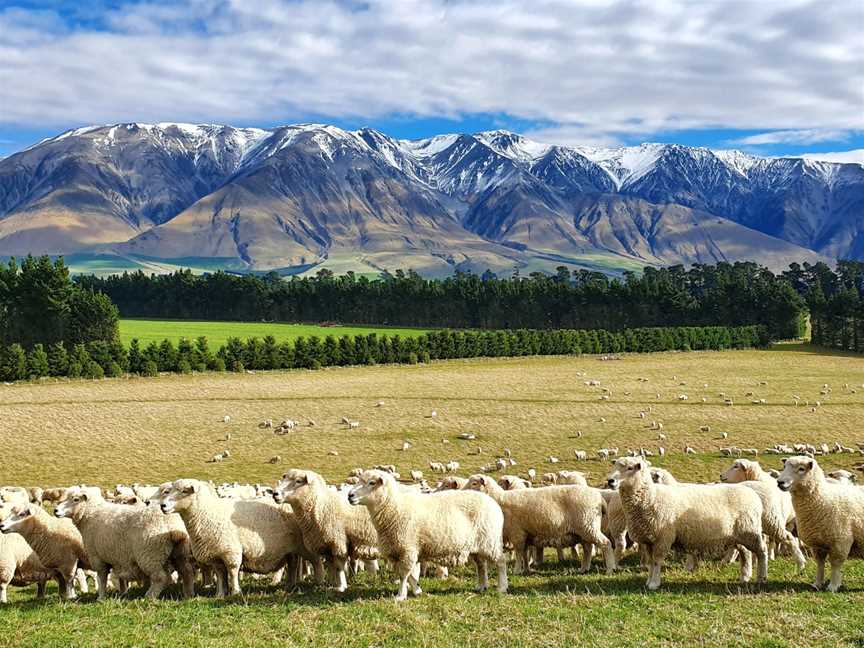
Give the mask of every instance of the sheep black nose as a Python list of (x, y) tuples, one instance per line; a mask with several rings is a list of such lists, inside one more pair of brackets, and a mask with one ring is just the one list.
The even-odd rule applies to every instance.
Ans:
[(607, 485), (614, 488), (615, 484), (616, 484), (616, 480), (612, 479), (608, 479), (607, 481)]

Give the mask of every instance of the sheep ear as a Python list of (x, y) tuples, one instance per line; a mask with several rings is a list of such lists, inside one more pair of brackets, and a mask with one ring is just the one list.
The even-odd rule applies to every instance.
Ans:
[(806, 463), (806, 466), (808, 470), (812, 470), (814, 466), (814, 463), (812, 459)]
[(184, 488), (183, 493), (188, 494), (192, 494), (196, 492), (197, 492), (197, 486), (196, 484), (192, 484)]

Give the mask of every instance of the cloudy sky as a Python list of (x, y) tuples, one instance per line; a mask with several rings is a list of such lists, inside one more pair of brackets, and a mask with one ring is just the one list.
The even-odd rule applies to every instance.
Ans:
[(864, 0), (645, 1), (639, 2), (512, 0), (142, 0), (0, 0), (0, 155), (6, 155), (59, 131), (88, 124), (172, 121), (264, 126), (304, 121), (323, 121), (350, 128), (370, 125), (397, 137), (414, 138), (445, 132), (507, 128), (558, 143), (610, 145), (655, 141), (740, 149), (770, 155), (864, 149)]

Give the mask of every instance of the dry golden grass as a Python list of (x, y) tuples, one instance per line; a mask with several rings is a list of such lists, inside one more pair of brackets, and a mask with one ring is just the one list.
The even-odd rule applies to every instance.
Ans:
[[(6, 483), (47, 486), (81, 482), (110, 486), (118, 482), (157, 482), (182, 476), (228, 481), (273, 482), (289, 465), (316, 469), (332, 481), (342, 479), (352, 467), (393, 462), (406, 476), (410, 469), (428, 470), (428, 461), (460, 461), (463, 475), (474, 472), (509, 447), (518, 463), (510, 472), (586, 469), (595, 484), (602, 480), (608, 467), (593, 456), (603, 446), (656, 448), (660, 443), (650, 421), (662, 421), (668, 457), (653, 460), (683, 478), (711, 481), (731, 461), (718, 455), (721, 444), (761, 448), (779, 442), (839, 442), (852, 446), (864, 441), (864, 361), (861, 357), (817, 354), (802, 347), (780, 347), (776, 350), (630, 355), (609, 362), (591, 356), (453, 361), (414, 366), (387, 366), (280, 372), (58, 382), (0, 386), (0, 426), (5, 452), (2, 479)], [(302, 425), (283, 437), (257, 427), (266, 419), (298, 419)], [(826, 466), (848, 468), (864, 457), (833, 455), (822, 460)], [(205, 463), (214, 454), (230, 448), (233, 457), (220, 464)], [(360, 430), (351, 430), (339, 422), (343, 416), (360, 421)], [(592, 458), (586, 462), (575, 462), (573, 449), (587, 450)], [(793, 406), (792, 394), (822, 407)], [(459, 441), (461, 432), (476, 433), (477, 441)], [(762, 458), (766, 466), (780, 465), (777, 456)], [(274, 454), (283, 457), (281, 466), (266, 463)], [(603, 386), (612, 390), (609, 401), (600, 400)], [(684, 456), (684, 444), (694, 447), (699, 454)], [(725, 407), (721, 393), (735, 400), (734, 407)], [(562, 459), (558, 465), (545, 463), (550, 454)], [(410, 451), (400, 451), (404, 439), (414, 443)], [(586, 380), (600, 380), (601, 387), (586, 387)], [(833, 390), (828, 396), (819, 393), (826, 382)], [(644, 421), (637, 414), (652, 407)], [(764, 406), (750, 403), (764, 397)], [(698, 429), (710, 424), (710, 434)]]

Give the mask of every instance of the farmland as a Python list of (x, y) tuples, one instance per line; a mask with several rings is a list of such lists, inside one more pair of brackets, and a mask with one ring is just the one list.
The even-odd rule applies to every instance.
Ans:
[(176, 343), (182, 337), (193, 340), (200, 336), (206, 336), (212, 349), (218, 348), (230, 337), (245, 339), (253, 337), (262, 338), (270, 334), (279, 341), (290, 341), (302, 336), (318, 336), (323, 338), (328, 335), (341, 336), (367, 335), (371, 333), (406, 336), (416, 336), (424, 333), (425, 329), (352, 326), (328, 326), (259, 322), (251, 322), (125, 319), (120, 321), (120, 336), (127, 346), (132, 339), (137, 339), (144, 346), (151, 342), (160, 342), (167, 338)]
[[(244, 374), (211, 374), (0, 386), (0, 418), (8, 453), (3, 462), (3, 482), (26, 484), (157, 482), (182, 475), (220, 481), (274, 482), (289, 465), (313, 468), (335, 482), (356, 466), (393, 462), (403, 474), (436, 461), (458, 460), (463, 474), (473, 473), (508, 447), (518, 462), (511, 471), (574, 469), (587, 471), (590, 484), (601, 484), (609, 466), (597, 460), (575, 462), (574, 449), (657, 447), (657, 432), (648, 428), (652, 420), (663, 423), (668, 456), (651, 460), (683, 479), (710, 481), (731, 461), (718, 455), (720, 445), (765, 447), (780, 442), (864, 443), (864, 363), (859, 356), (817, 353), (806, 347), (780, 344), (775, 350), (631, 355), (607, 361), (591, 356), (451, 361), (412, 366), (384, 366)], [(649, 645), (848, 646), (863, 642), (864, 562), (846, 563), (844, 591), (836, 595), (812, 592), (813, 562), (798, 576), (787, 558), (772, 562), (765, 587), (737, 585), (736, 567), (706, 564), (690, 575), (675, 563), (665, 570), (663, 591), (648, 595), (637, 561), (631, 556), (618, 575), (578, 575), (575, 561), (559, 567), (552, 554), (538, 575), (512, 577), (510, 594), (474, 595), (469, 577), (423, 582), (427, 595), (399, 606), (390, 599), (396, 588), (387, 578), (376, 581), (363, 576), (345, 595), (309, 588), (294, 594), (248, 579), (243, 599), (145, 602), (137, 599), (96, 603), (91, 595), (74, 604), (35, 601), (33, 588), (11, 590), (9, 607), (0, 611), (7, 645), (298, 645), (624, 645), (636, 642)], [(291, 417), (301, 425), (285, 437), (258, 428), (260, 420)], [(820, 461), (827, 467), (851, 469), (861, 456), (832, 455)], [(206, 463), (206, 459), (229, 447), (233, 456), (221, 464)], [(340, 422), (343, 415), (361, 423), (352, 431)], [(779, 466), (778, 457), (764, 457), (765, 467)], [(462, 432), (476, 433), (475, 441), (459, 440)], [(266, 463), (274, 454), (282, 457), (281, 466)], [(554, 467), (546, 462), (550, 454), (562, 458)], [(684, 455), (684, 445), (693, 446), (697, 455)]]

